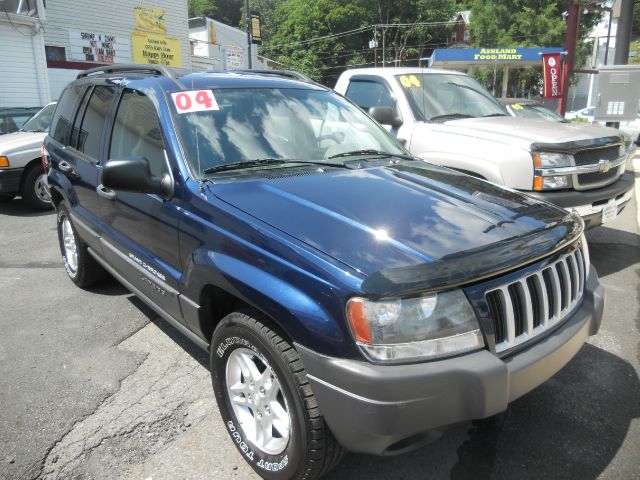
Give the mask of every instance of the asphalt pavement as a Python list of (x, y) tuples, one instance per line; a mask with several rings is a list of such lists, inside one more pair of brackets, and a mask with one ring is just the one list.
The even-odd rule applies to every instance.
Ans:
[[(103, 479), (200, 479), (257, 478), (231, 443), (219, 417), (211, 388), (206, 356), (113, 280), (89, 292), (78, 289), (69, 281), (61, 262), (53, 213), (34, 214), (18, 199), (0, 206), (0, 468), (0, 478)], [(602, 329), (561, 372), (538, 388), (513, 403), (505, 414), (451, 428), (441, 439), (410, 454), (383, 458), (350, 454), (327, 479), (541, 479), (567, 478), (640, 479), (640, 239), (637, 196), (614, 222), (588, 232), (591, 258), (608, 293)]]

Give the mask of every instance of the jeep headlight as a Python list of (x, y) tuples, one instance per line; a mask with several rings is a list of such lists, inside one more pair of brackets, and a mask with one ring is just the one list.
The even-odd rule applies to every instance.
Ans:
[(357, 297), (350, 299), (347, 303), (347, 320), (355, 341), (371, 360), (382, 362), (401, 362), (431, 359), (473, 351), (484, 347), (484, 342), (475, 314), (462, 290), (452, 290), (445, 292), (427, 294), (416, 298), (400, 299), (391, 299), (375, 301)]

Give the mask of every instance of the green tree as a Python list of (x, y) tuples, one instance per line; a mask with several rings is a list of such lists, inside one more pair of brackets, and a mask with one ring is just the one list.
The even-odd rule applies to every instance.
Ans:
[[(332, 0), (279, 0), (277, 4), (266, 44), (262, 47), (262, 53), (292, 68), (300, 70), (317, 80), (332, 85), (339, 74), (347, 66), (374, 65), (374, 52), (368, 48), (368, 42), (376, 36), (379, 45), (377, 59), (382, 60), (383, 55), (388, 64), (405, 64), (409, 61), (415, 62), (424, 52), (425, 46), (435, 43), (443, 43), (451, 27), (440, 22), (450, 22), (456, 9), (454, 0), (345, 0), (339, 3)], [(420, 25), (425, 22), (437, 22), (437, 25)], [(336, 35), (353, 30), (359, 30), (346, 35)], [(373, 25), (385, 25), (377, 28), (374, 33)], [(391, 24), (403, 24), (403, 26), (388, 26)]]
[(209, 16), (213, 16), (217, 10), (216, 6), (213, 0), (188, 0), (188, 17)]
[(285, 0), (277, 5), (275, 12), (275, 22), (277, 29), (262, 49), (263, 54), (291, 68), (297, 69), (318, 80), (330, 81), (335, 72), (330, 71), (336, 66), (344, 65), (350, 51), (361, 50), (371, 32), (337, 37), (331, 35), (367, 26), (372, 18), (361, 0), (348, 0), (338, 3), (331, 0), (318, 0), (311, 2), (304, 0)]

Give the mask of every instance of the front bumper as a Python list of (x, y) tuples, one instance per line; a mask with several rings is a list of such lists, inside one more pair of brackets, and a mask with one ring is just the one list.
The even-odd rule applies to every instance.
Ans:
[(428, 432), (460, 422), (489, 417), (505, 410), (510, 402), (530, 391), (554, 375), (575, 356), (590, 335), (594, 335), (599, 329), (604, 306), (604, 290), (598, 280), (595, 270), (591, 269), (582, 304), (579, 309), (551, 334), (526, 349), (506, 358), (500, 358), (486, 350), (448, 359), (416, 364), (390, 366), (324, 356), (299, 345), (295, 345), (307, 371), (308, 377), (322, 414), (337, 440), (350, 451), (372, 454), (387, 455), (405, 451), (421, 444), (429, 436)]
[(568, 210), (575, 210), (583, 219), (587, 228), (592, 228), (602, 224), (602, 211), (604, 207), (610, 199), (615, 199), (619, 213), (624, 208), (633, 195), (634, 175), (633, 171), (627, 171), (613, 184), (600, 188), (589, 190), (578, 191), (574, 190), (554, 192), (553, 191), (541, 192), (525, 192), (536, 198), (552, 203)]
[(20, 189), (20, 183), (22, 175), (24, 168), (9, 168), (7, 169), (0, 169), (0, 193), (5, 194), (11, 194), (18, 193)]

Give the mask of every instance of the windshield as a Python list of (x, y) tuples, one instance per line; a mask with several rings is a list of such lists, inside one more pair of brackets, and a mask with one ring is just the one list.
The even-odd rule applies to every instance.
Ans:
[(400, 75), (396, 76), (406, 95), (415, 117), (419, 121), (444, 121), (459, 118), (465, 118), (508, 115), (503, 106), (493, 97), (474, 79), (466, 75), (426, 73), (422, 74)]
[(539, 105), (534, 105), (512, 104), (511, 109), (517, 117), (544, 119), (559, 122), (566, 122), (565, 119), (556, 113), (546, 108)]
[[(399, 155), (407, 153), (382, 128), (356, 107), (341, 97), (331, 92), (305, 89), (291, 89), (269, 88), (249, 89), (212, 89), (218, 109), (185, 113), (178, 113), (174, 103), (173, 109), (184, 150), (194, 171), (200, 172), (227, 164), (265, 159), (300, 160), (333, 163), (330, 158), (342, 153), (369, 150)], [(260, 168), (258, 164), (254, 163), (253, 168)]]
[(56, 104), (49, 104), (43, 108), (37, 113), (28, 121), (22, 126), (21, 131), (30, 132), (43, 132), (48, 131), (55, 108)]

